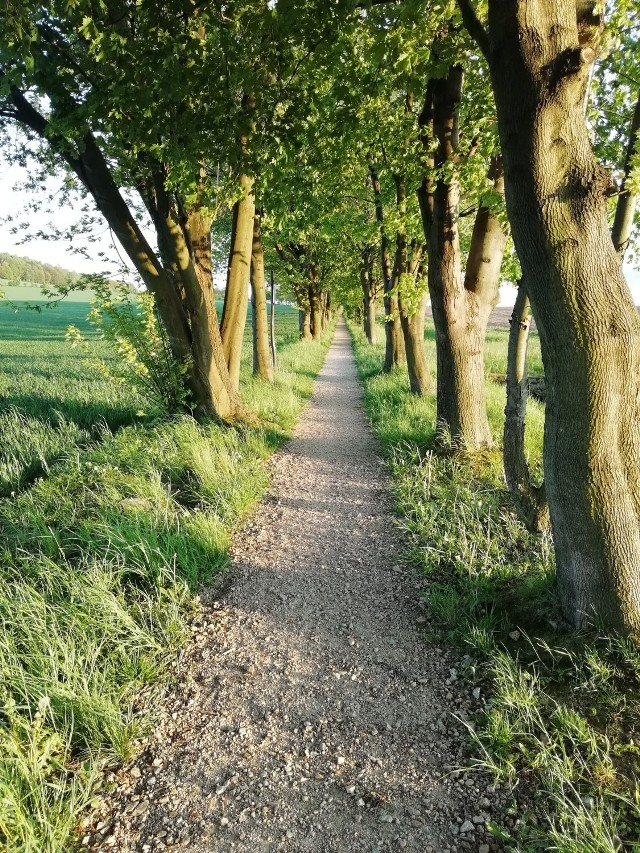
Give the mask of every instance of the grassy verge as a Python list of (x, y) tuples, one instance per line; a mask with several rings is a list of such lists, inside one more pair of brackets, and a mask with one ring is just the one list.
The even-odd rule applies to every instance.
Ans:
[(71, 849), (78, 813), (89, 801), (101, 764), (127, 757), (147, 720), (140, 693), (163, 679), (195, 606), (193, 592), (225, 569), (230, 534), (264, 492), (267, 480), (262, 461), (289, 435), (324, 358), (328, 341), (320, 343), (291, 343), (280, 351), (280, 367), (273, 387), (252, 379), (244, 369), (243, 396), (260, 420), (260, 425), (227, 428), (183, 418), (124, 426), (115, 435), (105, 426), (101, 435), (86, 435), (82, 446), (74, 445), (28, 489), (0, 500), (1, 559), (0, 564), (0, 848), (8, 853), (57, 853)]
[[(508, 782), (515, 795), (514, 807), (501, 826), (489, 827), (503, 850), (514, 851), (558, 850), (564, 853), (607, 853), (638, 848), (640, 835), (640, 651), (627, 642), (594, 630), (578, 637), (565, 629), (555, 607), (553, 551), (548, 537), (529, 535), (515, 517), (503, 481), (499, 454), (453, 455), (433, 453), (435, 399), (409, 395), (404, 370), (382, 375), (383, 346), (370, 347), (360, 330), (352, 327), (356, 357), (365, 392), (365, 405), (393, 476), (400, 524), (409, 532), (411, 558), (426, 576), (426, 594), (437, 632), (461, 651), (461, 661), (456, 677), (467, 680), (470, 689), (481, 686), (474, 725), (470, 727), (471, 763)], [(532, 400), (528, 420), (528, 450), (533, 469), (540, 473), (544, 409)], [(498, 377), (505, 372), (506, 332), (492, 331), (488, 340), (487, 377)], [(489, 417), (497, 442), (501, 438), (504, 387), (490, 378), (487, 385)], [(430, 363), (435, 364), (433, 336), (427, 331)], [(533, 351), (534, 373), (539, 367), (539, 352)]]

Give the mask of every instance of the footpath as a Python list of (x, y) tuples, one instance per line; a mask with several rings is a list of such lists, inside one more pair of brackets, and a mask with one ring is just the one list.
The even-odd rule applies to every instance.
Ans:
[(403, 541), (392, 514), (390, 483), (362, 408), (362, 393), (346, 328), (342, 320), (311, 399), (291, 440), (270, 462), (273, 478), (271, 493), (234, 540), (233, 563), (225, 592), (204, 592), (202, 615), (181, 655), (174, 684), (166, 697), (158, 724), (142, 754), (115, 778), (116, 791), (105, 799), (87, 843), (91, 850), (136, 853), (181, 850), (199, 853), (220, 851), (346, 853), (405, 850), (433, 853), (499, 850), (483, 829), (491, 806), (486, 789), (454, 772), (463, 762), (464, 727), (454, 715), (466, 714), (468, 690), (451, 683), (447, 652), (426, 643), (427, 616), (419, 606), (419, 581), (402, 565)]

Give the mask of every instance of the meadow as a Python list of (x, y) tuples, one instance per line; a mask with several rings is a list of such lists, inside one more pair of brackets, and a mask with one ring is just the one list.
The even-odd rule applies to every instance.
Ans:
[[(408, 557), (424, 576), (424, 597), (434, 625), (427, 641), (450, 644), (459, 651), (456, 677), (470, 691), (480, 684), (481, 694), (469, 733), (468, 767), (489, 773), (512, 792), (511, 812), (502, 823), (487, 825), (502, 850), (527, 852), (555, 850), (565, 853), (607, 853), (635, 849), (640, 833), (640, 653), (630, 641), (603, 633), (597, 625), (577, 636), (564, 624), (555, 603), (553, 550), (549, 534), (529, 534), (517, 518), (503, 480), (500, 449), (471, 455), (435, 445), (435, 398), (410, 395), (404, 368), (382, 374), (384, 346), (369, 347), (361, 328), (351, 327), (358, 368), (365, 387), (365, 406), (393, 477), (398, 523), (406, 530), (410, 545)], [(501, 381), (506, 369), (507, 331), (495, 328), (488, 332), (486, 362), (488, 414), (497, 449), (501, 445), (505, 388)], [(542, 479), (543, 404), (529, 399), (525, 442), (534, 479)], [(539, 342), (533, 334), (529, 352), (529, 373), (542, 373)], [(426, 328), (429, 364), (436, 364), (433, 328)]]
[[(189, 618), (197, 608), (196, 590), (225, 573), (230, 535), (268, 486), (263, 460), (289, 435), (323, 360), (328, 342), (298, 343), (297, 312), (280, 306), (276, 320), (280, 364), (273, 387), (251, 377), (249, 332), (244, 353), (241, 392), (257, 423), (229, 428), (184, 417), (163, 418), (151, 410), (140, 416), (140, 401), (128, 389), (96, 375), (63, 337), (69, 322), (91, 333), (84, 320), (89, 306), (85, 298), (38, 311), (0, 307), (0, 527), (2, 550), (0, 565), (0, 848), (10, 853), (69, 853), (80, 816), (101, 781), (101, 769), (130, 755), (149, 722), (150, 695), (168, 675), (167, 663), (184, 638)], [(109, 359), (104, 342), (95, 341), (98, 353)]]

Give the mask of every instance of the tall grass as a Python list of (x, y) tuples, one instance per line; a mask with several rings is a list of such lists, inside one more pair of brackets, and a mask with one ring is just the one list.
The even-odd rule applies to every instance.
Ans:
[[(9, 410), (0, 426), (14, 440), (4, 444), (5, 497), (0, 500), (1, 559), (0, 564), (0, 849), (13, 853), (65, 853), (71, 849), (79, 812), (89, 799), (101, 764), (127, 758), (147, 724), (148, 709), (137, 697), (163, 679), (196, 605), (194, 593), (204, 582), (214, 582), (227, 567), (229, 536), (266, 489), (267, 479), (262, 461), (289, 435), (326, 353), (327, 342), (285, 344), (274, 384), (268, 387), (250, 377), (248, 347), (243, 372), (243, 396), (257, 416), (256, 424), (228, 428), (183, 417), (122, 425), (115, 433), (100, 420), (87, 429), (65, 419), (32, 417), (17, 409)], [(19, 430), (40, 442), (31, 458), (21, 453)], [(75, 386), (61, 377), (60, 396)], [(292, 340), (293, 318), (287, 317), (287, 340)], [(26, 487), (31, 472), (38, 478)]]
[[(411, 537), (410, 557), (426, 576), (425, 595), (439, 639), (445, 637), (464, 654), (458, 671), (471, 689), (480, 684), (491, 697), (487, 704), (480, 700), (470, 733), (473, 764), (511, 782), (521, 792), (517, 827), (493, 827), (505, 851), (562, 851), (566, 853), (610, 853), (637, 848), (640, 837), (640, 750), (637, 745), (640, 722), (640, 652), (628, 642), (593, 631), (577, 636), (566, 628), (555, 604), (553, 547), (549, 537), (529, 534), (518, 521), (503, 481), (499, 451), (471, 454), (434, 452), (435, 399), (410, 395), (405, 370), (382, 374), (383, 347), (370, 347), (360, 329), (352, 328), (356, 358), (365, 389), (365, 404), (393, 476), (399, 521)], [(488, 413), (497, 446), (501, 441), (507, 332), (497, 329), (489, 332), (486, 361)], [(526, 441), (532, 469), (540, 476), (544, 408), (530, 400)], [(531, 373), (540, 372), (539, 348), (534, 338)], [(433, 332), (428, 328), (426, 337), (431, 365), (435, 363)]]

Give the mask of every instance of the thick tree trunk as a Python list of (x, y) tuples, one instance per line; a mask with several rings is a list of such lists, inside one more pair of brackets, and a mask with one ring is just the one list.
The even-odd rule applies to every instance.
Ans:
[(193, 360), (193, 370), (200, 378), (200, 382), (207, 390), (207, 398), (214, 403), (212, 412), (209, 405), (197, 404), (207, 414), (214, 414), (223, 418), (229, 418), (242, 410), (240, 398), (230, 379), (223, 350), (214, 296), (211, 263), (211, 221), (197, 209), (188, 213), (185, 223), (184, 232), (187, 236), (195, 274), (191, 274), (187, 255), (182, 247), (180, 231), (176, 231), (176, 255), (185, 268), (182, 278), (187, 303), (190, 310)]
[(531, 319), (530, 304), (524, 285), (520, 281), (510, 324), (506, 385), (506, 400), (503, 439), (503, 459), (505, 479), (520, 519), (530, 532), (541, 532), (549, 527), (549, 515), (543, 486), (537, 487), (531, 483), (530, 472), (525, 450), (525, 430), (528, 387), (526, 360)]
[[(436, 338), (437, 364), (437, 420), (449, 431), (453, 444), (471, 448), (491, 446), (493, 442), (487, 418), (484, 371), (484, 350), (487, 321), (498, 296), (499, 274), (506, 238), (497, 218), (488, 208), (481, 206), (476, 217), (465, 276), (462, 276), (458, 223), (460, 188), (455, 170), (447, 180), (442, 173), (433, 189), (433, 198), (420, 197), (423, 219), (430, 229), (426, 235), (429, 251), (428, 279)], [(447, 76), (434, 82), (430, 89), (433, 98), (432, 113), (433, 132), (437, 140), (435, 167), (442, 168), (456, 158), (458, 150), (458, 116), (462, 87), (462, 68), (455, 66), (450, 68)], [(502, 178), (496, 163), (492, 165), (492, 176), (497, 192), (502, 189)]]
[(596, 619), (640, 638), (640, 341), (640, 323), (606, 222), (609, 176), (595, 163), (582, 106), (597, 37), (597, 19), (588, 14), (577, 25), (575, 0), (516, 0), (510, 3), (489, 0), (489, 34), (478, 25), (468, 2), (461, 3), (466, 21), (489, 59), (505, 167), (507, 205), (514, 239), (540, 335), (547, 383), (544, 469), (556, 554), (558, 592), (566, 615), (576, 627)]
[(633, 229), (634, 217), (636, 206), (637, 196), (628, 185), (632, 170), (633, 157), (636, 151), (640, 132), (640, 93), (639, 93), (630, 129), (624, 168), (624, 176), (617, 203), (612, 231), (612, 238), (614, 246), (619, 255), (624, 258)]
[(430, 392), (432, 388), (431, 375), (428, 367), (424, 343), (424, 335), (426, 300), (426, 296), (423, 296), (418, 307), (409, 315), (400, 300), (400, 310), (410, 388), (413, 393), (422, 396)]
[(240, 181), (243, 195), (234, 205), (233, 214), (230, 251), (227, 280), (221, 326), (222, 342), (231, 380), (234, 388), (239, 388), (242, 347), (246, 322), (253, 236), (253, 228), (255, 208), (252, 190), (254, 180), (243, 174)]
[(405, 346), (400, 317), (400, 311), (397, 294), (391, 293), (387, 290), (384, 295), (383, 302), (385, 310), (385, 340), (386, 344), (385, 351), (384, 371), (387, 372), (400, 365), (404, 364), (406, 360)]
[(271, 382), (273, 381), (273, 372), (269, 347), (269, 325), (267, 311), (266, 286), (264, 264), (264, 254), (261, 233), (261, 216), (257, 213), (254, 218), (252, 251), (251, 260), (251, 279), (253, 323), (252, 329), (253, 347), (253, 373), (265, 380)]
[(299, 309), (299, 326), (301, 338), (305, 340), (312, 340), (311, 323), (311, 308), (309, 306)]

